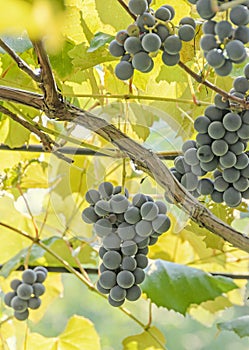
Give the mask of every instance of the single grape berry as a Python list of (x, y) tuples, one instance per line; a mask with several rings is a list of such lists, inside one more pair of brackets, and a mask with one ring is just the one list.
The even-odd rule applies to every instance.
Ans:
[(26, 270), (22, 273), (22, 281), (25, 283), (29, 284), (33, 284), (36, 280), (37, 277), (36, 272), (32, 271), (34, 270), (28, 269)]
[(135, 284), (140, 284), (144, 281), (145, 277), (145, 273), (143, 269), (144, 268), (137, 267), (133, 272), (133, 274), (135, 278)]
[(28, 300), (31, 296), (32, 295), (34, 290), (33, 289), (34, 283), (32, 286), (26, 283), (23, 283), (19, 285), (16, 291), (18, 297), (24, 300)]
[(100, 216), (97, 215), (94, 209), (95, 208), (91, 206), (86, 208), (85, 208), (82, 213), (82, 217), (83, 221), (89, 224), (95, 223), (99, 218), (100, 220)]
[(19, 312), (23, 312), (27, 309), (28, 305), (28, 301), (26, 300), (24, 300), (17, 296), (15, 296), (11, 301), (11, 306), (14, 310)]
[(128, 7), (131, 12), (136, 15), (140, 15), (144, 13), (147, 9), (148, 8), (148, 4), (146, 0), (130, 0), (128, 4)]
[(35, 283), (32, 285), (33, 291), (33, 293), (35, 297), (38, 297), (44, 294), (46, 289), (44, 285), (40, 283)]
[(142, 293), (141, 288), (137, 285), (133, 285), (132, 287), (127, 289), (126, 292), (126, 299), (130, 301), (135, 301), (139, 299)]
[(29, 311), (27, 308), (25, 311), (21, 312), (16, 311), (14, 312), (14, 316), (17, 320), (22, 321), (26, 320), (26, 318), (27, 320), (29, 315)]
[(124, 255), (128, 256), (132, 256), (137, 253), (138, 247), (136, 243), (136, 242), (129, 240), (125, 241), (121, 244), (121, 251), (123, 254)]
[(143, 204), (140, 209), (140, 213), (141, 215), (143, 220), (146, 220), (150, 221), (154, 220), (157, 216), (159, 212), (157, 205), (153, 202), (147, 202)]
[(11, 306), (11, 302), (13, 298), (17, 295), (15, 292), (9, 292), (5, 294), (4, 297), (4, 302), (7, 306)]
[(13, 279), (10, 284), (10, 287), (15, 291), (16, 291), (19, 285), (22, 284), (22, 281), (18, 279)]
[(100, 194), (97, 190), (93, 189), (91, 189), (87, 191), (85, 195), (86, 200), (89, 204), (94, 205), (100, 200)]
[(117, 302), (119, 302), (125, 299), (126, 295), (126, 290), (118, 285), (114, 286), (110, 291), (110, 295), (111, 299)]
[(124, 215), (124, 218), (127, 223), (131, 224), (135, 224), (142, 219), (141, 218), (141, 217), (139, 208), (133, 206), (129, 208), (128, 208)]
[(117, 275), (117, 281), (118, 285), (122, 288), (128, 288), (132, 287), (135, 282), (135, 278), (132, 272), (130, 271), (125, 270), (120, 272)]
[(128, 208), (129, 204), (129, 202), (127, 198), (124, 195), (118, 194), (115, 195), (114, 194), (110, 200), (110, 206), (113, 213), (117, 213), (117, 214), (121, 213), (125, 213)]
[(124, 303), (125, 299), (118, 301), (114, 301), (116, 300), (112, 299), (110, 295), (108, 297), (108, 301), (110, 305), (114, 307), (118, 307), (122, 305)]
[(142, 237), (148, 237), (152, 232), (152, 226), (151, 221), (143, 220), (142, 218), (142, 220), (138, 222), (135, 226), (135, 230), (138, 235)]
[(158, 51), (161, 46), (161, 41), (160, 37), (156, 34), (152, 33), (148, 33), (143, 36), (141, 43), (144, 50), (149, 52), (153, 52)]
[(122, 258), (120, 254), (116, 251), (108, 251), (104, 254), (103, 259), (103, 263), (105, 266), (107, 268), (111, 270), (117, 269), (120, 265)]
[(112, 271), (107, 270), (102, 273), (101, 274), (99, 278), (99, 283), (102, 287), (106, 289), (110, 289), (116, 285), (116, 273)]
[(126, 61), (122, 61), (116, 65), (115, 70), (115, 75), (116, 75), (118, 79), (122, 80), (126, 80), (130, 79), (133, 75), (134, 71), (134, 69), (131, 63)]
[(41, 305), (41, 299), (37, 297), (31, 297), (28, 301), (28, 306), (29, 308), (34, 310), (39, 308)]

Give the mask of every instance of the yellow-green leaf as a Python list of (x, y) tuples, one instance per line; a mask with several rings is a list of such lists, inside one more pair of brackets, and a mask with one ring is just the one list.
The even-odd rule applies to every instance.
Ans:
[(26, 350), (45, 350), (43, 349), (50, 350), (101, 350), (100, 345), (100, 340), (92, 322), (85, 318), (80, 316), (73, 316), (69, 320), (65, 329), (58, 337), (46, 338), (39, 334), (35, 333), (30, 333), (27, 342)]
[(123, 345), (123, 350), (158, 350), (165, 349), (165, 346), (166, 340), (164, 336), (159, 329), (155, 327), (151, 327), (146, 331), (137, 335), (131, 336), (128, 337), (124, 339), (122, 343)]

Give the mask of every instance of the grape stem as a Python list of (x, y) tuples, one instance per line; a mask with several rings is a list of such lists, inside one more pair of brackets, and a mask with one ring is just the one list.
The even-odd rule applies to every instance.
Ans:
[(232, 8), (236, 6), (244, 3), (246, 1), (244, 0), (232, 0), (234, 1), (223, 3), (225, 4), (221, 4), (218, 8), (218, 11), (225, 11), (230, 8)]
[[(170, 102), (175, 103), (175, 102), (187, 104), (192, 104), (193, 101), (189, 99), (172, 98), (156, 96), (149, 95), (143, 96), (145, 95), (122, 94), (85, 94), (63, 93), (64, 98), (65, 97), (74, 97), (85, 98), (89, 98), (104, 99), (102, 98), (111, 99), (134, 100), (139, 100), (137, 101), (144, 100), (159, 101), (166, 102)], [(205, 101), (199, 101), (198, 99), (198, 103), (195, 103), (199, 106), (210, 105), (210, 103)]]
[(204, 85), (217, 93), (221, 95), (227, 100), (232, 100), (243, 107), (243, 108), (247, 109), (249, 104), (245, 101), (244, 100), (232, 95), (221, 89), (215, 85), (210, 82), (206, 80), (200, 75), (191, 70), (191, 69), (182, 62), (180, 61), (178, 64), (183, 70), (199, 83), (203, 85)]
[(120, 0), (117, 0), (120, 5), (127, 11), (125, 12), (128, 12), (131, 17), (136, 21), (137, 18), (136, 15), (132, 14), (129, 10), (128, 6), (127, 5), (124, 1)]
[(8, 53), (11, 58), (17, 63), (18, 67), (31, 77), (32, 79), (33, 80), (39, 83), (40, 81), (41, 83), (40, 71), (38, 74), (34, 71), (31, 68), (21, 57), (17, 55), (15, 51), (10, 47), (1, 39), (0, 40), (0, 46), (4, 51)]

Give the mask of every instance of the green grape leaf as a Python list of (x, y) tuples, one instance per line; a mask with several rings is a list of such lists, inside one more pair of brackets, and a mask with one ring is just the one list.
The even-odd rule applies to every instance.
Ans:
[[(67, 243), (62, 239), (58, 237), (52, 240), (49, 248), (63, 259), (69, 263), (73, 267), (77, 267), (77, 265), (73, 256), (73, 255), (77, 255), (78, 260), (79, 260), (85, 268), (89, 267), (96, 268), (98, 263), (97, 252), (88, 245), (84, 243), (83, 245), (79, 240), (75, 239)], [(46, 251), (43, 257), (45, 260), (47, 265), (52, 266), (63, 266), (63, 264), (59, 262), (56, 258), (47, 252)], [(72, 251), (70, 251), (69, 246), (71, 247)]]
[(224, 293), (239, 287), (232, 281), (234, 280), (220, 276), (213, 276), (201, 270), (182, 265), (169, 262), (158, 259), (159, 260), (152, 261), (146, 270), (146, 278), (142, 286), (143, 292), (158, 306), (162, 306), (168, 309), (172, 309), (183, 314), (185, 314), (188, 308), (192, 304), (200, 305), (203, 301), (212, 300)]
[[(25, 128), (21, 125), (9, 118), (7, 118), (1, 123), (0, 132), (1, 135), (3, 131), (4, 137), (2, 141), (3, 143), (11, 148), (19, 147), (23, 146), (26, 142), (28, 142), (30, 135), (30, 131)], [(2, 134), (0, 137), (2, 140)]]
[(50, 60), (55, 73), (59, 76), (58, 77), (64, 80), (72, 73), (73, 69), (72, 59), (69, 57), (68, 52), (73, 49), (74, 45), (68, 41), (65, 41), (64, 45), (63, 46), (60, 51), (53, 55), (50, 55)]
[(94, 36), (90, 42), (90, 46), (87, 50), (87, 52), (93, 52), (97, 50), (99, 48), (105, 46), (106, 43), (110, 43), (115, 37), (111, 35), (101, 32), (97, 32)]
[(237, 318), (231, 321), (223, 322), (217, 324), (218, 329), (222, 330), (233, 331), (240, 337), (242, 338), (243, 337), (249, 336), (249, 316), (247, 315), (245, 315)]
[(161, 67), (159, 74), (156, 78), (156, 82), (158, 83), (163, 80), (167, 81), (168, 83), (175, 82), (187, 82), (187, 74), (184, 72), (182, 70), (178, 65), (171, 67), (166, 66), (162, 64)]
[[(29, 49), (33, 47), (32, 43), (28, 37), (27, 35), (23, 34), (18, 36), (5, 35), (1, 35), (0, 37), (5, 43), (6, 44), (14, 50), (15, 52), (22, 53)], [(1, 47), (0, 49), (0, 53), (5, 53), (5, 52)]]
[(58, 337), (53, 337), (47, 338), (37, 333), (29, 333), (28, 340), (26, 346), (26, 350), (31, 350), (35, 349), (38, 350), (49, 349), (53, 350), (57, 349), (64, 350), (81, 350), (85, 349), (90, 350), (100, 350), (100, 340), (92, 322), (84, 317), (78, 316), (72, 316), (69, 320), (65, 329)]
[(147, 332), (142, 332), (142, 333), (125, 338), (122, 343), (123, 347), (123, 350), (158, 350), (165, 349), (165, 345), (166, 341), (164, 336), (160, 331), (159, 329), (153, 326), (154, 327), (149, 328)]
[(11, 272), (15, 270), (24, 262), (25, 256), (26, 256), (28, 252), (28, 248), (24, 248), (4, 264), (3, 263), (2, 267), (0, 271), (0, 276), (2, 276), (5, 278), (7, 278)]
[[(73, 267), (77, 267), (74, 257), (77, 256), (78, 260), (82, 263), (83, 267), (88, 268), (96, 268), (98, 265), (98, 261), (97, 252), (87, 244), (82, 244), (82, 242), (75, 238), (71, 240), (68, 244), (64, 240), (56, 236), (51, 237), (43, 240), (42, 241), (47, 247), (66, 261)], [(26, 255), (29, 254), (29, 266), (41, 264), (47, 266), (65, 266), (49, 253), (44, 250), (38, 245), (33, 245), (31, 249), (28, 247), (21, 250), (7, 261), (3, 265), (0, 271), (0, 276), (7, 278), (11, 272), (15, 270), (24, 263)], [(68, 245), (70, 245), (72, 252), (69, 250)]]
[[(0, 271), (0, 276), (2, 276), (6, 278), (10, 275), (11, 272), (15, 270), (23, 264), (27, 255), (29, 254), (29, 263), (30, 265), (35, 264), (35, 262), (44, 256), (45, 252), (42, 248), (36, 245), (33, 245), (31, 249), (27, 247), (21, 250), (15, 255), (10, 259), (4, 263)], [(50, 246), (55, 239), (59, 239), (56, 237), (52, 237), (43, 241), (47, 246)]]
[(76, 69), (77, 68), (81, 68), (82, 70), (93, 67), (104, 62), (112, 61), (116, 58), (112, 56), (106, 48), (102, 46), (93, 52), (88, 52), (88, 49), (85, 43), (84, 43), (77, 45), (68, 53), (71, 58), (72, 58), (72, 62)]
[(139, 138), (140, 138), (144, 141), (149, 137), (150, 133), (150, 127), (153, 125), (154, 121), (158, 121), (158, 117), (153, 113), (153, 109), (149, 106), (145, 105), (140, 105), (137, 103), (130, 103), (129, 106), (129, 119), (132, 124), (132, 128)]
[(96, 9), (101, 20), (103, 24), (108, 24), (115, 28), (116, 31), (123, 29), (124, 29), (130, 24), (134, 21), (132, 19), (130, 16), (118, 2), (119, 1), (113, 0), (106, 1), (100, 0), (95, 0), (95, 3)]

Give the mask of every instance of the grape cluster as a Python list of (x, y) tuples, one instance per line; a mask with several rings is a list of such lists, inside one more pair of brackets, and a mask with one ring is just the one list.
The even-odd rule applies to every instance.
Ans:
[(33, 269), (26, 269), (22, 274), (22, 280), (18, 279), (13, 279), (10, 284), (13, 291), (6, 293), (4, 297), (4, 301), (6, 305), (14, 309), (14, 317), (18, 320), (23, 321), (28, 319), (29, 313), (29, 309), (38, 309), (41, 304), (41, 300), (39, 297), (45, 293), (45, 287), (43, 284), (47, 276), (47, 269), (42, 266), (38, 266)]
[[(230, 106), (229, 102), (224, 100), (221, 95), (217, 94), (214, 101), (216, 104), (208, 106), (205, 110), (204, 115), (197, 118), (194, 123), (195, 129), (198, 133), (195, 141), (190, 140), (185, 142), (182, 147), (183, 155), (176, 158), (174, 162), (174, 166), (171, 170), (173, 174), (182, 184), (187, 189), (196, 197), (200, 195), (211, 195), (212, 200), (217, 203), (225, 202), (229, 207), (236, 207), (241, 203), (242, 198), (249, 199), (249, 158), (247, 153), (245, 152), (249, 138), (249, 111), (234, 108), (237, 106)], [(249, 89), (249, 63), (244, 68), (244, 76), (237, 77), (234, 81), (231, 92), (241, 98), (245, 97), (246, 93)], [(209, 172), (213, 172), (212, 179), (205, 177)]]
[(134, 196), (131, 203), (128, 199), (129, 194), (125, 189), (125, 194), (121, 194), (122, 189), (120, 185), (115, 187), (109, 182), (104, 182), (99, 185), (98, 190), (92, 189), (87, 191), (85, 197), (90, 206), (84, 209), (82, 213), (82, 220), (89, 224), (93, 224), (94, 231), (101, 241), (101, 245), (99, 249), (99, 255), (102, 260), (99, 269), (99, 278), (97, 282), (97, 289), (104, 294), (108, 294), (108, 300), (111, 305), (117, 307), (122, 305), (126, 299), (130, 301), (135, 301), (141, 296), (141, 290), (139, 286), (143, 281), (145, 277), (144, 269), (148, 263), (147, 252), (148, 254), (148, 246), (156, 243), (159, 236), (170, 228), (170, 218), (166, 215), (167, 207), (163, 201), (155, 201), (149, 196), (139, 193)]
[(118, 32), (115, 39), (110, 43), (109, 50), (112, 55), (116, 57), (122, 57), (115, 69), (115, 73), (118, 78), (122, 80), (130, 79), (133, 75), (135, 69), (144, 73), (150, 72), (154, 66), (153, 58), (157, 55), (160, 49), (163, 51), (162, 56), (162, 60), (165, 65), (170, 66), (176, 65), (180, 59), (180, 53), (182, 46), (182, 41), (188, 42), (194, 39), (196, 23), (191, 17), (183, 17), (177, 26), (174, 26), (172, 22), (175, 15), (175, 9), (170, 5), (163, 5), (154, 12), (149, 6), (150, 1), (142, 0), (130, 0), (128, 5), (130, 12), (137, 16), (135, 23), (129, 25), (127, 29)]
[(188, 1), (196, 5), (197, 10), (199, 14), (205, 21), (202, 28), (204, 34), (200, 41), (200, 45), (203, 51), (208, 64), (213, 67), (216, 73), (221, 76), (226, 76), (230, 74), (234, 64), (238, 64), (243, 62), (247, 59), (247, 54), (244, 45), (249, 42), (249, 28), (246, 26), (249, 22), (249, 1), (247, 1), (230, 9), (229, 16), (229, 20), (222, 20), (218, 22), (211, 19), (216, 15), (217, 9), (217, 5), (226, 1), (215, 2), (212, 0), (200, 0), (196, 1)]

